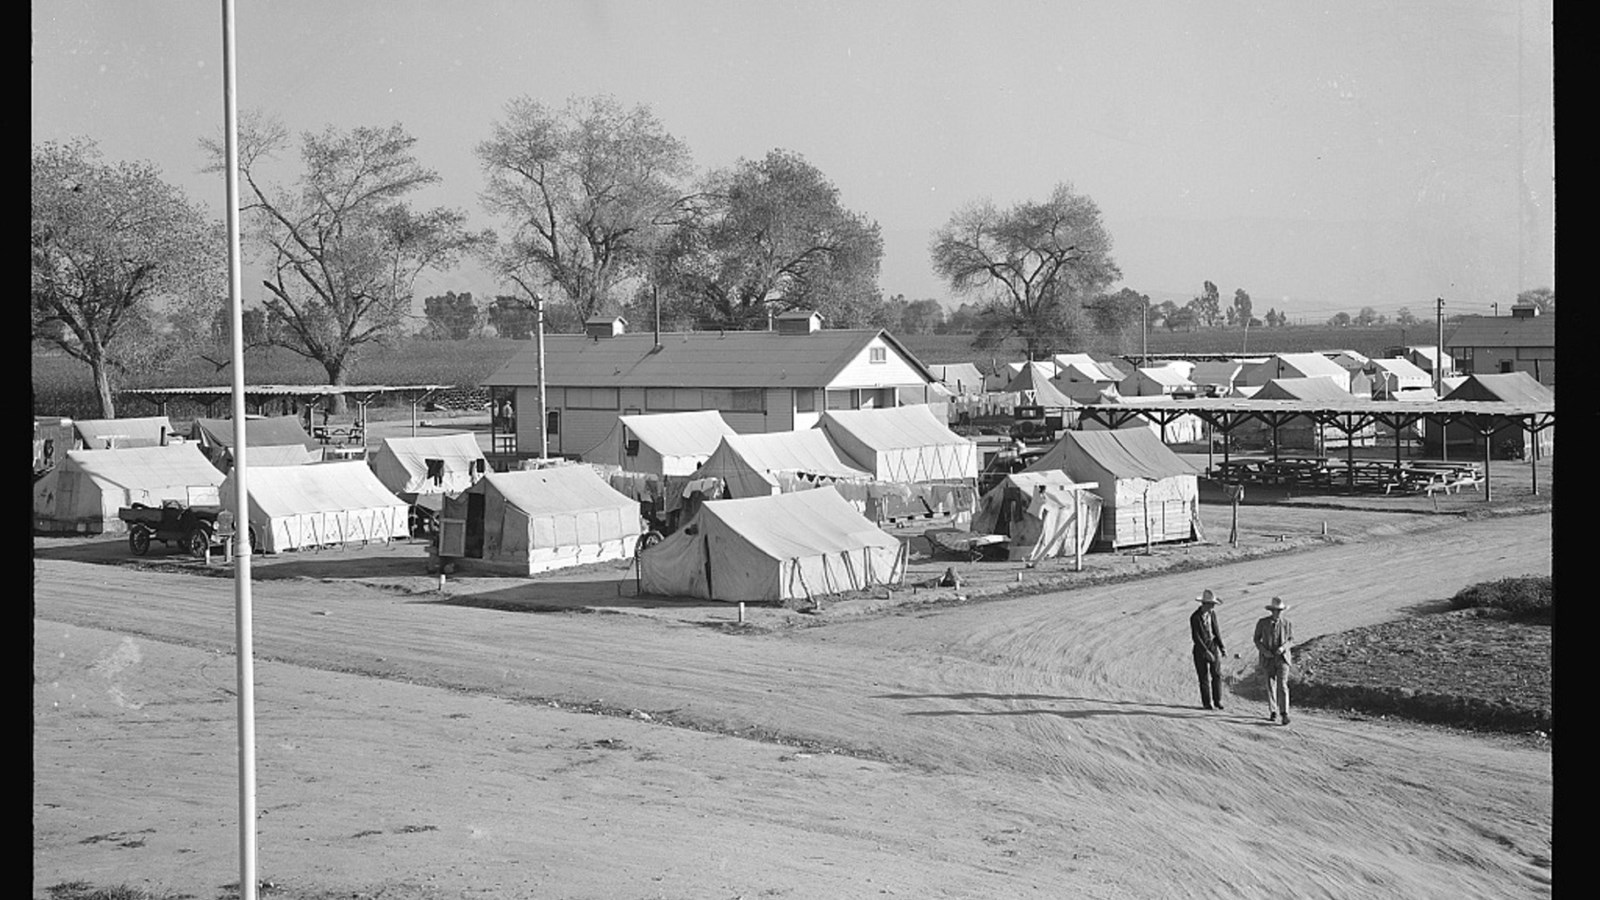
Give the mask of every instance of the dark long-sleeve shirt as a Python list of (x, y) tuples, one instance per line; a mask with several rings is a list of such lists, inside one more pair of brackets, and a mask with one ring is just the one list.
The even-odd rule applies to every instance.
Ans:
[(1195, 648), (1209, 654), (1213, 652), (1222, 655), (1225, 651), (1214, 609), (1202, 607), (1191, 614), (1190, 620), (1192, 640)]

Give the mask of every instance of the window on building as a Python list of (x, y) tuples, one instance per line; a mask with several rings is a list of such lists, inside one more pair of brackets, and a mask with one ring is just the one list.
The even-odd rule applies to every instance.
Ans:
[(872, 364), (882, 364), (887, 362), (887, 348), (879, 346), (874, 346), (869, 348), (869, 362)]
[(547, 415), (547, 437), (557, 437), (560, 433), (560, 410), (550, 410)]
[(1515, 364), (1513, 360), (1501, 360), (1499, 364), (1499, 369), (1500, 373), (1510, 373), (1515, 371)]
[(831, 410), (846, 410), (858, 408), (858, 399), (857, 392), (853, 390), (826, 390), (826, 409)]
[(566, 390), (566, 408), (574, 409), (616, 410), (620, 407), (619, 389), (612, 387), (586, 388), (569, 386)]
[(811, 389), (795, 390), (795, 408), (796, 412), (814, 412), (816, 408), (816, 391)]
[(677, 408), (675, 390), (671, 388), (647, 388), (645, 394), (645, 407), (650, 410), (673, 410)]
[(765, 408), (765, 390), (758, 388), (752, 389), (736, 389), (732, 391), (731, 405), (724, 408), (734, 412), (763, 412)]

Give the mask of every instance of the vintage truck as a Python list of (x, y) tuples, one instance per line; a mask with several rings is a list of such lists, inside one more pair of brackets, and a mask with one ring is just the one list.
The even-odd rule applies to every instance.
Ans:
[[(197, 557), (206, 557), (208, 549), (228, 553), (231, 549), (229, 542), (236, 538), (232, 513), (217, 505), (188, 505), (170, 500), (156, 507), (137, 503), (119, 510), (119, 518), (127, 524), (129, 547), (134, 554), (141, 556), (148, 554), (152, 541), (160, 541), (164, 544), (177, 544), (180, 548)], [(256, 536), (251, 531), (252, 546)]]

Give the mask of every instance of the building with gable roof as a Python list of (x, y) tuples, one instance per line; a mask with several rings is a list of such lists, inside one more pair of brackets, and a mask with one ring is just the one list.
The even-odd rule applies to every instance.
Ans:
[(1462, 375), (1525, 372), (1542, 384), (1553, 388), (1555, 381), (1555, 313), (1545, 313), (1533, 304), (1519, 304), (1512, 307), (1510, 316), (1467, 316), (1459, 319), (1454, 330), (1445, 341), (1445, 347), (1455, 360), (1457, 371)]
[[(548, 412), (548, 453), (553, 456), (580, 454), (599, 444), (612, 431), (618, 416), (714, 409), (740, 435), (812, 428), (826, 410), (870, 409), (898, 405), (901, 389), (925, 390), (937, 379), (901, 342), (882, 329), (823, 329), (819, 312), (793, 311), (777, 316), (773, 330), (659, 333), (628, 333), (620, 317), (591, 320), (584, 335), (546, 335), (544, 375)], [(497, 439), (495, 451), (523, 458), (537, 457), (540, 451), (537, 346), (529, 346), (483, 382), (496, 396), (509, 396), (518, 411), (511, 440)]]

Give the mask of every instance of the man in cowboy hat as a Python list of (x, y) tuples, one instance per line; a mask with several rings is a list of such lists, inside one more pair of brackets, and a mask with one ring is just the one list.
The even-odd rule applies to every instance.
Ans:
[(1289, 607), (1280, 597), (1273, 597), (1266, 607), (1270, 614), (1258, 620), (1254, 633), (1254, 642), (1258, 650), (1260, 668), (1267, 680), (1267, 695), (1270, 721), (1280, 721), (1285, 726), (1289, 722), (1288, 670), (1292, 663), (1293, 628), (1290, 622), (1281, 613)]
[(1200, 605), (1190, 616), (1191, 633), (1193, 644), (1193, 658), (1198, 679), (1202, 707), (1208, 710), (1214, 707), (1219, 710), (1224, 708), (1222, 692), (1221, 665), (1225, 650), (1214, 608), (1222, 602), (1211, 589), (1205, 589), (1196, 600)]

